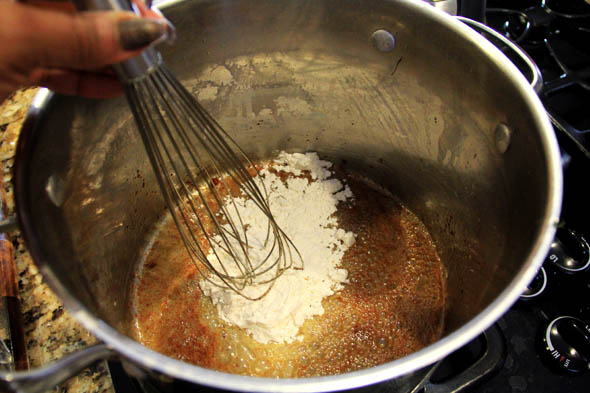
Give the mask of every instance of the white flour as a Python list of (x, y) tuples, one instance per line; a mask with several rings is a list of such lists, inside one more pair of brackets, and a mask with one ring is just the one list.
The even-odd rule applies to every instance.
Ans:
[[(270, 208), (278, 224), (293, 242), (301, 254), (304, 264), (304, 270), (289, 269), (277, 279), (273, 287), (265, 297), (256, 301), (248, 300), (228, 289), (220, 288), (205, 280), (199, 283), (205, 295), (210, 296), (222, 319), (245, 329), (259, 342), (292, 342), (297, 338), (299, 327), (310, 317), (323, 314), (322, 299), (343, 288), (343, 283), (347, 282), (348, 272), (339, 266), (343, 253), (355, 242), (355, 235), (338, 227), (338, 222), (333, 216), (339, 203), (353, 197), (351, 190), (336, 179), (330, 179), (330, 162), (320, 160), (316, 153), (289, 154), (282, 152), (274, 162), (273, 168), (298, 176), (308, 172), (314, 181), (310, 182), (305, 178), (290, 178), (284, 183), (273, 173), (263, 169), (258, 179), (263, 181), (269, 193)], [(249, 257), (254, 258), (268, 254), (268, 250), (262, 250), (267, 229), (266, 222), (259, 209), (254, 207), (251, 200), (236, 200), (243, 222), (248, 224), (248, 239), (254, 250)], [(251, 285), (244, 290), (246, 295), (255, 297), (266, 291), (267, 285)], [(214, 263), (214, 255), (208, 258)]]

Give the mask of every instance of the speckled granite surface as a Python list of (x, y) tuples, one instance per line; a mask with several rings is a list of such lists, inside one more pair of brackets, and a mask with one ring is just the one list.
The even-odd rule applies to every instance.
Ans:
[[(29, 361), (32, 368), (39, 367), (60, 358), (66, 354), (97, 342), (96, 338), (84, 329), (72, 318), (56, 296), (43, 282), (42, 277), (35, 266), (25, 248), (19, 233), (16, 231), (11, 234), (14, 245), (19, 287), (24, 317), (24, 324)], [(12, 213), (14, 205), (11, 184), (11, 173), (14, 160), (14, 152), (19, 133), (27, 111), (37, 89), (28, 89), (18, 92), (0, 105), (0, 155), (7, 194), (8, 213)], [(114, 392), (109, 372), (106, 363), (102, 362), (84, 371), (79, 375), (57, 387), (52, 391), (67, 393), (90, 392)]]

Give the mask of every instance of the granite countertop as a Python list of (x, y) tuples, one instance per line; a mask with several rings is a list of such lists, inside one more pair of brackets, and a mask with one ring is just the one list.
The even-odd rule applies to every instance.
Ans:
[[(11, 235), (17, 267), (18, 283), (24, 322), (25, 337), (30, 365), (31, 368), (41, 367), (72, 352), (97, 342), (96, 338), (83, 328), (73, 319), (53, 292), (48, 288), (25, 248), (19, 232), (15, 230)], [(0, 155), (7, 198), (7, 206), (9, 214), (13, 214), (14, 208), (11, 179), (15, 148), (22, 124), (29, 106), (38, 89), (30, 88), (18, 92), (0, 104)], [(70, 393), (87, 392), (115, 392), (106, 362), (101, 362), (83, 371), (77, 376), (54, 388), (54, 392)]]

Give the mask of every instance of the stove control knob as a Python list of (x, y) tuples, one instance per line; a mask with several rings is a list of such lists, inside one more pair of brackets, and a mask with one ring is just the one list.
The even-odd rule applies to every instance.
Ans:
[(575, 273), (584, 271), (590, 267), (590, 246), (583, 236), (569, 229), (559, 228), (555, 238), (551, 245), (549, 253), (546, 260), (550, 262), (560, 270), (567, 273)]
[(543, 293), (547, 285), (547, 275), (545, 270), (542, 266), (534, 278), (529, 284), (525, 290), (520, 296), (520, 300), (530, 300), (537, 297)]
[(576, 318), (568, 316), (561, 316), (550, 322), (545, 331), (543, 339), (544, 349), (551, 363), (559, 369), (577, 373), (590, 370), (590, 325)]

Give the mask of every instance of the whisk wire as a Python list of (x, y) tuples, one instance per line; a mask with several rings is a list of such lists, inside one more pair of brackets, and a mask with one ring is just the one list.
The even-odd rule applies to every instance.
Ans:
[[(142, 84), (137, 85), (128, 85), (126, 91), (132, 111), (137, 121), (139, 129), (151, 163), (154, 168), (155, 175), (159, 183), (167, 206), (174, 206), (173, 197), (171, 194), (175, 189), (169, 177), (164, 175), (167, 170), (162, 156), (157, 144), (154, 136), (156, 133), (151, 117), (147, 115), (145, 106), (139, 98), (141, 95), (146, 96), (146, 92), (138, 92), (138, 90), (144, 90), (145, 86)], [(192, 243), (187, 239), (187, 234), (179, 218), (175, 209), (169, 209), (172, 217), (179, 231), (185, 245), (190, 248), (189, 252), (192, 256), (192, 253), (196, 254), (199, 260), (203, 260), (207, 257), (200, 248), (191, 247)], [(195, 265), (201, 274), (206, 274), (199, 265)]]
[[(239, 179), (235, 179), (233, 171), (228, 171), (231, 178), (235, 183), (242, 185), (250, 195), (251, 199), (264, 211), (269, 209), (265, 198), (267, 198), (266, 191), (264, 188), (264, 196), (256, 186), (255, 183), (246, 181), (253, 176), (246, 171), (236, 172)], [(205, 130), (214, 130), (216, 125), (221, 132), (224, 131), (206, 111), (196, 102), (194, 102), (198, 109), (191, 108), (196, 118), (200, 120)], [(226, 153), (229, 159), (235, 159), (235, 154), (223, 139), (219, 137), (219, 133), (212, 132), (213, 137), (217, 137), (219, 144), (215, 146), (220, 156)], [(269, 220), (267, 228), (267, 234), (265, 240), (265, 246), (268, 241), (271, 234), (270, 232), (272, 223)], [(226, 167), (242, 168), (239, 161), (226, 165)], [(252, 268), (255, 270), (267, 261), (263, 259), (258, 266)], [(248, 160), (250, 167), (257, 172), (256, 167)], [(234, 141), (228, 136), (230, 143)], [(241, 152), (246, 160), (248, 158)], [(186, 94), (186, 90), (181, 92)], [(235, 147), (239, 150), (239, 145)], [(271, 215), (268, 219), (272, 219)], [(279, 251), (279, 255), (283, 254)], [(247, 237), (246, 244), (247, 246)]]
[[(144, 77), (126, 85), (126, 94), (164, 198), (192, 261), (203, 278), (217, 286), (228, 288), (249, 299), (256, 300), (266, 295), (278, 277), (294, 265), (294, 260), (299, 258), (301, 269), (304, 265), (299, 251), (276, 222), (270, 209), (268, 192), (262, 182), (254, 180), (259, 171), (245, 153), (217, 122), (176, 79), (162, 62), (155, 70)], [(252, 202), (266, 218), (266, 234), (262, 245), (251, 243), (248, 238), (248, 223), (244, 221), (240, 211), (241, 204)], [(243, 292), (247, 285), (266, 285), (260, 295), (248, 296)], [(261, 249), (252, 255), (254, 248)]]
[[(235, 214), (228, 214), (225, 210), (225, 206), (216, 192), (212, 194), (217, 205), (226, 214), (222, 214), (230, 228), (228, 229), (221, 225), (209, 205), (205, 203), (204, 205), (211, 220), (214, 221), (216, 227), (220, 227), (222, 230), (218, 235), (222, 238), (223, 242), (217, 242), (217, 245), (228, 254), (237, 253), (236, 246), (240, 248), (240, 253), (248, 267), (244, 270), (242, 264), (235, 263), (240, 273), (232, 278), (245, 279), (251, 281), (253, 269), (248, 252), (247, 239), (244, 228), (242, 229), (243, 236), (239, 236), (238, 232), (240, 228), (244, 227), (239, 211), (235, 208)], [(175, 130), (183, 143), (189, 156), (200, 171), (203, 178), (207, 179), (209, 187), (214, 187), (206, 167), (199, 165), (198, 159), (194, 153), (195, 147), (187, 134), (187, 129), (183, 127), (179, 119), (183, 118), (182, 105), (178, 105), (174, 99), (171, 103), (167, 101), (162, 102), (167, 113), (175, 115), (170, 117), (175, 126)], [(169, 128), (166, 129), (178, 155), (185, 167), (189, 166), (181, 150), (171, 136)], [(237, 240), (244, 239), (244, 243), (240, 241), (231, 243), (227, 238), (227, 235)], [(198, 219), (198, 213), (192, 203), (189, 204), (193, 213)], [(192, 184), (197, 183), (191, 171), (189, 175)], [(201, 200), (205, 199), (200, 189), (196, 188)], [(156, 86), (160, 93), (163, 93), (161, 84), (157, 83)], [(234, 223), (233, 216), (236, 215), (239, 221), (239, 226)], [(182, 185), (185, 193), (188, 197), (190, 194), (186, 186)], [(197, 138), (201, 143), (205, 143), (199, 134), (195, 134)], [(228, 275), (227, 271), (222, 265), (225, 275)], [(175, 116), (179, 110), (181, 116)], [(195, 129), (189, 124), (189, 130)], [(215, 248), (212, 249), (218, 259)], [(187, 115), (185, 119), (191, 119)], [(211, 242), (209, 236), (207, 241)], [(156, 76), (156, 82), (159, 82)], [(230, 200), (233, 205), (233, 199)]]
[[(172, 106), (167, 100), (163, 100), (158, 108), (162, 110), (157, 112), (157, 118), (163, 123), (162, 128), (168, 137), (169, 143), (173, 148), (173, 152), (171, 153), (161, 133), (157, 134), (161, 145), (173, 169), (177, 179), (181, 179), (183, 174), (179, 169), (173, 157), (178, 157), (184, 168), (189, 167), (182, 150), (176, 141), (176, 135), (186, 143), (184, 129)], [(214, 240), (201, 219), (201, 215), (194, 203), (189, 190), (185, 182), (179, 182), (179, 186), (174, 189), (181, 204), (179, 209), (186, 227), (190, 229), (192, 221), (191, 217), (196, 218), (199, 226), (216, 258), (220, 258), (213, 244)], [(248, 278), (249, 272), (236, 262), (240, 274), (232, 276), (224, 265), (220, 265), (224, 273), (218, 272), (219, 278), (223, 279), (224, 284), (228, 284), (227, 280), (234, 278), (239, 279)], [(230, 255), (235, 252), (230, 241), (228, 241), (226, 231), (220, 231), (219, 235), (223, 241), (216, 244)], [(213, 222), (215, 226), (223, 228), (208, 203), (200, 203), (206, 211), (206, 216)], [(188, 231), (192, 241), (188, 243), (191, 249), (197, 249), (198, 241), (194, 235), (194, 231)], [(163, 94), (157, 75), (154, 75), (154, 84), (159, 93)], [(206, 176), (206, 169), (202, 167), (193, 155), (195, 165), (201, 170), (201, 174)], [(170, 115), (171, 124), (175, 127), (171, 128), (165, 120), (162, 112)], [(198, 183), (190, 170), (187, 174), (192, 184)], [(197, 186), (196, 191), (201, 201), (205, 202), (205, 197)], [(241, 289), (249, 282), (243, 281), (238, 281), (239, 285), (234, 285)], [(214, 269), (209, 260), (205, 259), (201, 261), (211, 269)], [(215, 195), (218, 206), (223, 206), (222, 201)], [(153, 105), (159, 106), (152, 98), (157, 95), (151, 95)], [(238, 231), (234, 224), (231, 229)], [(181, 196), (179, 188), (183, 191)], [(202, 256), (203, 252), (197, 253)]]
[[(244, 167), (242, 160), (246, 162), (248, 166), (257, 172), (256, 166), (252, 163), (236, 142), (229, 136), (217, 122), (182, 86), (171, 74), (167, 67), (164, 66), (163, 73), (177, 90), (184, 100), (182, 102), (189, 102), (194, 105), (190, 105), (188, 109), (199, 122), (203, 126), (202, 130), (207, 132), (207, 135), (212, 138), (213, 146), (224, 159), (227, 164), (226, 169), (231, 169), (231, 175), (237, 175), (240, 179), (233, 179), (238, 184), (248, 190), (255, 201), (260, 204), (259, 208), (268, 208), (267, 201), (266, 189), (263, 195), (255, 183), (250, 181), (252, 176)], [(241, 161), (226, 141), (230, 142), (239, 153), (242, 159)], [(260, 185), (264, 188), (264, 184)]]

